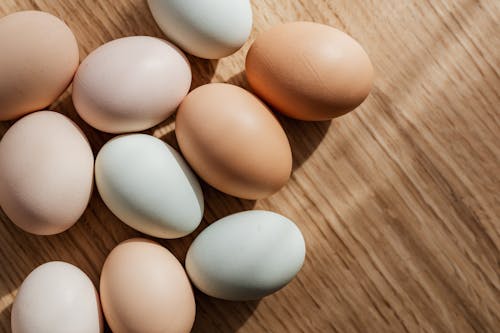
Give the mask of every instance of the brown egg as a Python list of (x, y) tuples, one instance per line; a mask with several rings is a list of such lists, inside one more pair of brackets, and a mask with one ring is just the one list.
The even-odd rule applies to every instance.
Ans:
[(14, 119), (33, 111), (40, 110), (54, 102), (64, 91), (70, 83), (78, 65), (79, 59), (78, 46), (74, 35), (65, 23), (58, 18), (48, 13), (37, 11), (22, 11), (0, 18), (0, 121)]
[(113, 333), (128, 333), (132, 332), (151, 333), (189, 333), (192, 327), (195, 317), (195, 300), (189, 280), (182, 266), (173, 254), (159, 244), (149, 240), (137, 238), (122, 242), (110, 252), (103, 266), (100, 281), (100, 291), (102, 307), (107, 321)]
[(246, 60), (246, 74), (252, 89), (275, 109), (290, 117), (305, 120), (326, 120), (345, 114), (360, 105), (370, 92), (373, 79), (373, 68), (368, 56), (359, 43), (346, 34), (329, 26), (310, 22), (293, 22), (279, 25), (259, 35), (249, 50)]
[(93, 183), (94, 160), (92, 150), (83, 132), (70, 119), (59, 113), (48, 111), (40, 111), (26, 116), (16, 122), (4, 135), (0, 142), (0, 206), (8, 217), (18, 226), (28, 232), (40, 235), (49, 235), (59, 233), (69, 228), (80, 218), (88, 204), (91, 194)]
[(180, 105), (176, 120), (176, 135), (181, 150), (187, 160), (198, 175), (211, 185), (221, 191), (231, 195), (247, 199), (257, 199), (267, 197), (280, 189), (290, 177), (292, 164), (291, 150), (285, 133), (278, 121), (264, 103), (246, 90), (231, 84), (213, 83), (199, 87), (191, 92)]

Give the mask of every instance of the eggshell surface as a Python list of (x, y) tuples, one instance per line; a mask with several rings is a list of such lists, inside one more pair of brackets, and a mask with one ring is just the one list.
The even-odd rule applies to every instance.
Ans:
[(175, 238), (184, 236), (192, 232), (199, 224), (203, 216), (204, 204), (202, 190), (195, 176), (178, 152), (160, 139), (144, 134), (131, 134), (118, 137), (105, 144), (97, 155), (95, 167), (95, 175), (97, 188), (103, 200), (108, 207), (118, 218), (131, 227), (149, 235), (162, 238)]
[(16, 122), (5, 134), (0, 142), (0, 206), (8, 217), (18, 226), (28, 232), (40, 235), (49, 235), (59, 233), (71, 227), (80, 217), (88, 204), (91, 195), (93, 183), (93, 153), (85, 136), (75, 123), (62, 114), (50, 111), (40, 111), (26, 116)]
[(368, 56), (359, 43), (348, 35), (332, 27), (312, 22), (293, 22), (279, 25), (259, 35), (250, 48), (246, 60), (246, 74), (250, 85), (255, 93), (277, 110), (290, 117), (305, 120), (327, 120), (344, 114), (354, 109), (363, 102), (371, 90), (373, 78), (373, 68)]
[(69, 84), (77, 68), (79, 60), (78, 45), (73, 33), (63, 21), (48, 13), (37, 11), (21, 11), (6, 16), (0, 19), (0, 120), (11, 120), (22, 116), (30, 112), (42, 109), (52, 103), (62, 94)]
[(285, 133), (278, 121), (269, 109), (256, 97), (242, 88), (230, 84), (214, 83), (199, 87), (189, 93), (180, 106), (176, 118), (176, 135), (180, 148), (186, 159), (196, 173), (208, 183), (219, 190), (228, 194), (247, 199), (257, 199), (269, 196), (284, 186), (291, 174), (292, 162), (291, 148)]
[(189, 276), (194, 285), (203, 292), (211, 296), (223, 299), (239, 301), (259, 299), (280, 289), (290, 282), (300, 270), (303, 264), (305, 256), (305, 245), (303, 237), (297, 226), (290, 220), (278, 214), (267, 211), (245, 211), (225, 217), (213, 223), (201, 232), (189, 248), (186, 259), (186, 269)]
[(102, 271), (100, 283), (100, 291), (104, 314), (111, 329), (115, 333), (127, 333), (131, 332), (152, 333), (186, 333), (190, 331), (195, 317), (195, 299), (187, 276), (179, 261), (167, 249), (152, 241), (137, 238), (123, 242), (113, 249), (105, 261)]
[(65, 262), (54, 261), (43, 264), (31, 272), (21, 285), (17, 294), (12, 308), (11, 319), (12, 333), (96, 333), (103, 332), (103, 325), (99, 299), (97, 292), (88, 276), (78, 268)]
[(239, 49), (249, 37), (252, 27), (252, 10), (249, 0), (193, 0), (189, 1), (181, 0), (148, 0), (149, 6), (155, 20), (167, 37), (187, 52), (201, 58), (216, 59), (230, 55)]
[(166, 119), (174, 112), (178, 105), (188, 92), (191, 84), (191, 72), (189, 62), (178, 48), (166, 41), (156, 38), (144, 36), (135, 36), (117, 39), (100, 46), (86, 57), (77, 71), (73, 85), (73, 101), (78, 114), (89, 124), (99, 130), (111, 133), (120, 133), (141, 131), (156, 125)]

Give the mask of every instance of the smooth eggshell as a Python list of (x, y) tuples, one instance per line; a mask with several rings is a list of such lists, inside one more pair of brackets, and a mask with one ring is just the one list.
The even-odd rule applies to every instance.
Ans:
[(93, 184), (93, 154), (90, 146), (85, 136), (75, 123), (62, 114), (50, 111), (42, 111), (30, 114), (19, 120), (7, 131), (0, 142), (0, 205), (8, 217), (18, 226), (28, 232), (41, 235), (47, 235), (59, 233), (69, 228), (80, 218), (88, 204), (91, 195)]
[(344, 114), (354, 109), (365, 100), (371, 90), (373, 78), (373, 68), (368, 56), (359, 43), (348, 35), (332, 27), (316, 23), (306, 22), (294, 22), (279, 25), (259, 35), (249, 50), (246, 60), (246, 74), (250, 85), (256, 93), (278, 111), (288, 116), (303, 120), (327, 120)]
[(219, 0), (215, 2), (211, 0), (147, 0), (155, 20), (167, 37), (187, 52), (201, 58), (216, 59), (230, 55), (239, 49), (249, 37), (252, 27), (252, 10), (249, 0)]
[(96, 159), (95, 170), (96, 185), (103, 200), (110, 210), (121, 220), (128, 225), (144, 233), (161, 238), (175, 238), (184, 236), (192, 232), (199, 224), (203, 216), (204, 204), (202, 190), (195, 176), (177, 151), (161, 140), (145, 134), (131, 134), (118, 137), (105, 144), (99, 152)]
[(161, 39), (144, 36), (134, 36), (117, 39), (102, 45), (87, 56), (83, 61), (77, 72), (73, 85), (73, 102), (78, 113), (88, 124), (102, 131), (112, 133), (120, 133), (141, 131), (154, 126), (166, 119), (175, 111), (178, 105), (188, 92), (191, 84), (191, 72), (189, 62), (180, 50), (172, 44)]
[(48, 13), (37, 11), (21, 11), (6, 16), (0, 19), (0, 121), (14, 119), (33, 111), (39, 110), (44, 108), (53, 102), (62, 94), (69, 84), (78, 66), (79, 55), (77, 42), (72, 32), (66, 24), (58, 18)]
[(214, 83), (195, 88), (181, 103), (176, 119), (176, 135), (181, 151), (196, 173), (208, 183), (219, 190), (228, 194), (247, 199), (257, 199), (269, 196), (284, 186), (291, 174), (292, 162), (291, 148), (285, 133), (278, 121), (269, 109), (256, 97), (242, 88), (230, 84)]
[(103, 323), (98, 293), (88, 276), (78, 268), (65, 262), (54, 261), (43, 264), (31, 272), (21, 285), (17, 294), (12, 308), (11, 319), (12, 333), (96, 333), (103, 332)]
[(211, 296), (224, 299), (241, 301), (258, 299), (279, 290), (292, 280), (302, 267), (305, 256), (305, 245), (303, 237), (297, 226), (290, 220), (276, 213), (265, 211), (245, 211), (225, 217), (213, 223), (201, 232), (193, 242), (188, 251), (186, 259), (186, 270), (191, 280), (198, 289)]
[(191, 286), (183, 268), (177, 259), (166, 249), (159, 244), (145, 239), (132, 239), (121, 243), (111, 251), (104, 264), (101, 275), (100, 286), (101, 299), (104, 313), (111, 330), (115, 333), (139, 332), (144, 333), (185, 333), (189, 332), (193, 324), (195, 316), (195, 300)]

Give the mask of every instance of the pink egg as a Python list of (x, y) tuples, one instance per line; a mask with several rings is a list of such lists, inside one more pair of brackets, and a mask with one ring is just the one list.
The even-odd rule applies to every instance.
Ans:
[(59, 233), (71, 227), (80, 217), (88, 204), (91, 194), (93, 183), (93, 153), (85, 136), (75, 123), (62, 114), (50, 111), (40, 111), (26, 116), (15, 123), (5, 134), (0, 142), (0, 206), (8, 217), (18, 226), (28, 232), (40, 235), (47, 235)]
[(77, 72), (73, 85), (73, 100), (76, 110), (83, 119), (92, 126), (102, 131), (112, 133), (120, 133), (141, 131), (159, 124), (171, 115), (188, 92), (191, 84), (191, 72), (189, 62), (181, 51), (170, 43), (158, 38), (142, 36), (135, 36), (114, 40), (101, 46), (92, 52), (82, 63)]

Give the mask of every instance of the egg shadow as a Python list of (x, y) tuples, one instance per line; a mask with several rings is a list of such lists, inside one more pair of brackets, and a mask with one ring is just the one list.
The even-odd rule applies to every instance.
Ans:
[[(267, 102), (263, 101), (274, 113), (278, 119), (286, 133), (291, 147), (293, 158), (293, 170), (299, 169), (301, 165), (309, 159), (309, 158), (318, 147), (325, 137), (332, 123), (332, 120), (322, 121), (301, 121), (287, 117), (278, 112), (271, 106)], [(253, 93), (253, 92), (246, 78), (245, 71), (243, 71), (227, 79), (225, 83), (228, 83), (239, 86)]]
[(0, 140), (1, 140), (3, 136), (14, 122), (15, 121), (0, 121)]
[(8, 283), (13, 279), (9, 277), (7, 271), (0, 272), (0, 331), (9, 332), (10, 330), (10, 321), (12, 306), (12, 302), (8, 303), (6, 300), (10, 298), (9, 295), (14, 291), (9, 288)]
[(259, 301), (252, 301), (240, 302), (220, 300), (206, 295), (198, 291), (195, 291), (195, 297), (197, 306), (197, 310), (195, 322), (191, 332), (194, 333), (217, 332), (222, 333), (231, 333), (236, 332), (239, 328), (243, 326), (257, 308)]
[(278, 115), (278, 118), (287, 135), (291, 147), (293, 159), (293, 170), (300, 168), (311, 156), (321, 143), (325, 137), (332, 123), (330, 120), (326, 121), (307, 122), (293, 119), (284, 116)]
[(0, 312), (0, 330), (4, 329), (4, 332), (10, 332), (9, 328), (11, 327), (10, 320), (12, 308), (12, 304), (11, 304), (7, 306)]
[(103, 145), (108, 141), (116, 135), (107, 133), (97, 130), (85, 122), (78, 114), (74, 106), (72, 101), (71, 90), (68, 90), (54, 103), (46, 109), (61, 113), (65, 115), (78, 125), (78, 126), (83, 132), (87, 138), (89, 142), (95, 157), (98, 152)]

